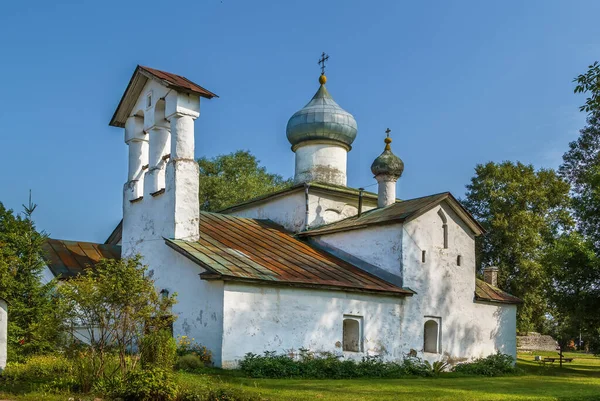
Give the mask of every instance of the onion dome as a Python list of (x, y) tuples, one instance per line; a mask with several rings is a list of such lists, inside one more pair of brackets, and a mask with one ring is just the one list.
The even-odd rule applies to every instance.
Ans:
[(287, 137), (293, 148), (302, 142), (316, 140), (329, 140), (339, 142), (350, 148), (350, 146), (355, 139), (357, 134), (357, 124), (353, 116), (338, 105), (333, 99), (325, 87), (326, 77), (323, 73), (319, 79), (320, 87), (309, 103), (305, 107), (298, 111), (289, 119), (286, 131)]
[(374, 176), (383, 175), (389, 175), (394, 176), (399, 178), (402, 174), (404, 169), (404, 164), (402, 160), (398, 157), (392, 153), (391, 149), (390, 144), (392, 140), (389, 136), (389, 129), (387, 130), (388, 135), (384, 141), (386, 145), (384, 150), (381, 155), (377, 157), (374, 161), (371, 166), (371, 170)]

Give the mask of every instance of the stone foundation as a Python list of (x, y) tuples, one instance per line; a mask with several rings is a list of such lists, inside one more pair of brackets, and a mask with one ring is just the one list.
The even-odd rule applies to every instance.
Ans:
[(517, 336), (517, 351), (556, 351), (558, 344), (551, 336), (547, 335), (542, 335), (536, 332), (529, 332), (524, 336)]

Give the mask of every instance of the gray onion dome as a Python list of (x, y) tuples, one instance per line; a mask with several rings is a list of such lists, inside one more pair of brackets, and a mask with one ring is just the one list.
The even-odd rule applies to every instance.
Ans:
[(339, 142), (349, 147), (355, 139), (357, 134), (357, 124), (353, 116), (338, 105), (333, 99), (327, 90), (324, 85), (326, 81), (325, 75), (321, 75), (320, 80), (321, 86), (311, 100), (305, 107), (298, 111), (289, 119), (286, 131), (287, 137), (292, 147), (306, 141), (317, 140), (331, 140)]
[(392, 153), (390, 145), (392, 140), (388, 135), (384, 141), (386, 144), (385, 148), (382, 154), (375, 159), (371, 166), (371, 170), (374, 176), (383, 175), (390, 175), (398, 177), (402, 175), (404, 168), (404, 164), (402, 160), (398, 157)]

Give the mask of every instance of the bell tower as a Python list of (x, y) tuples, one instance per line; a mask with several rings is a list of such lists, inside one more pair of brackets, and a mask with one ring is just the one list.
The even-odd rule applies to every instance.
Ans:
[(139, 252), (146, 257), (144, 243), (165, 238), (197, 240), (199, 236), (199, 176), (198, 165), (194, 158), (195, 144), (194, 120), (200, 116), (200, 98), (212, 99), (215, 94), (181, 76), (138, 65), (109, 125), (124, 128), (125, 142), (128, 146), (128, 173), (123, 192), (123, 223), (122, 254), (127, 257)]

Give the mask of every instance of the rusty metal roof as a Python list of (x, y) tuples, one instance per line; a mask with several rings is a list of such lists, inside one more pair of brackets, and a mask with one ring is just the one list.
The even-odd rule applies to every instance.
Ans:
[(399, 287), (389, 283), (331, 255), (325, 251), (316, 249), (298, 239), (281, 227), (270, 221), (236, 217), (215, 213), (202, 212), (200, 219), (200, 240), (196, 242), (180, 240), (166, 239), (167, 245), (204, 267), (208, 271), (200, 275), (202, 279), (230, 280), (268, 283), (272, 285), (287, 285), (348, 291), (353, 292), (367, 292), (399, 296), (413, 295), (413, 291)]
[(201, 97), (210, 99), (218, 96), (210, 91), (182, 76), (143, 66), (138, 65), (133, 74), (114, 114), (109, 124), (111, 126), (124, 128), (126, 119), (129, 117), (142, 90), (149, 78), (157, 81), (166, 87), (171, 88), (179, 92), (195, 94)]
[(337, 222), (322, 226), (299, 233), (299, 236), (313, 236), (326, 234), (336, 232), (360, 229), (369, 226), (402, 222), (418, 216), (429, 210), (437, 205), (442, 201), (447, 200), (452, 208), (469, 226), (475, 234), (481, 234), (486, 231), (459, 202), (448, 192), (407, 200), (399, 201), (389, 206), (382, 208), (373, 209), (363, 213), (359, 216), (356, 215)]
[(116, 245), (101, 244), (86, 242), (69, 241), (53, 239), (49, 239), (43, 244), (44, 258), (48, 267), (55, 276), (61, 278), (66, 278), (75, 276), (87, 268), (93, 267), (102, 259), (120, 259), (121, 255), (121, 247)]
[(508, 293), (503, 291), (480, 279), (476, 279), (475, 300), (478, 301), (511, 304), (519, 304), (523, 302), (522, 300)]

